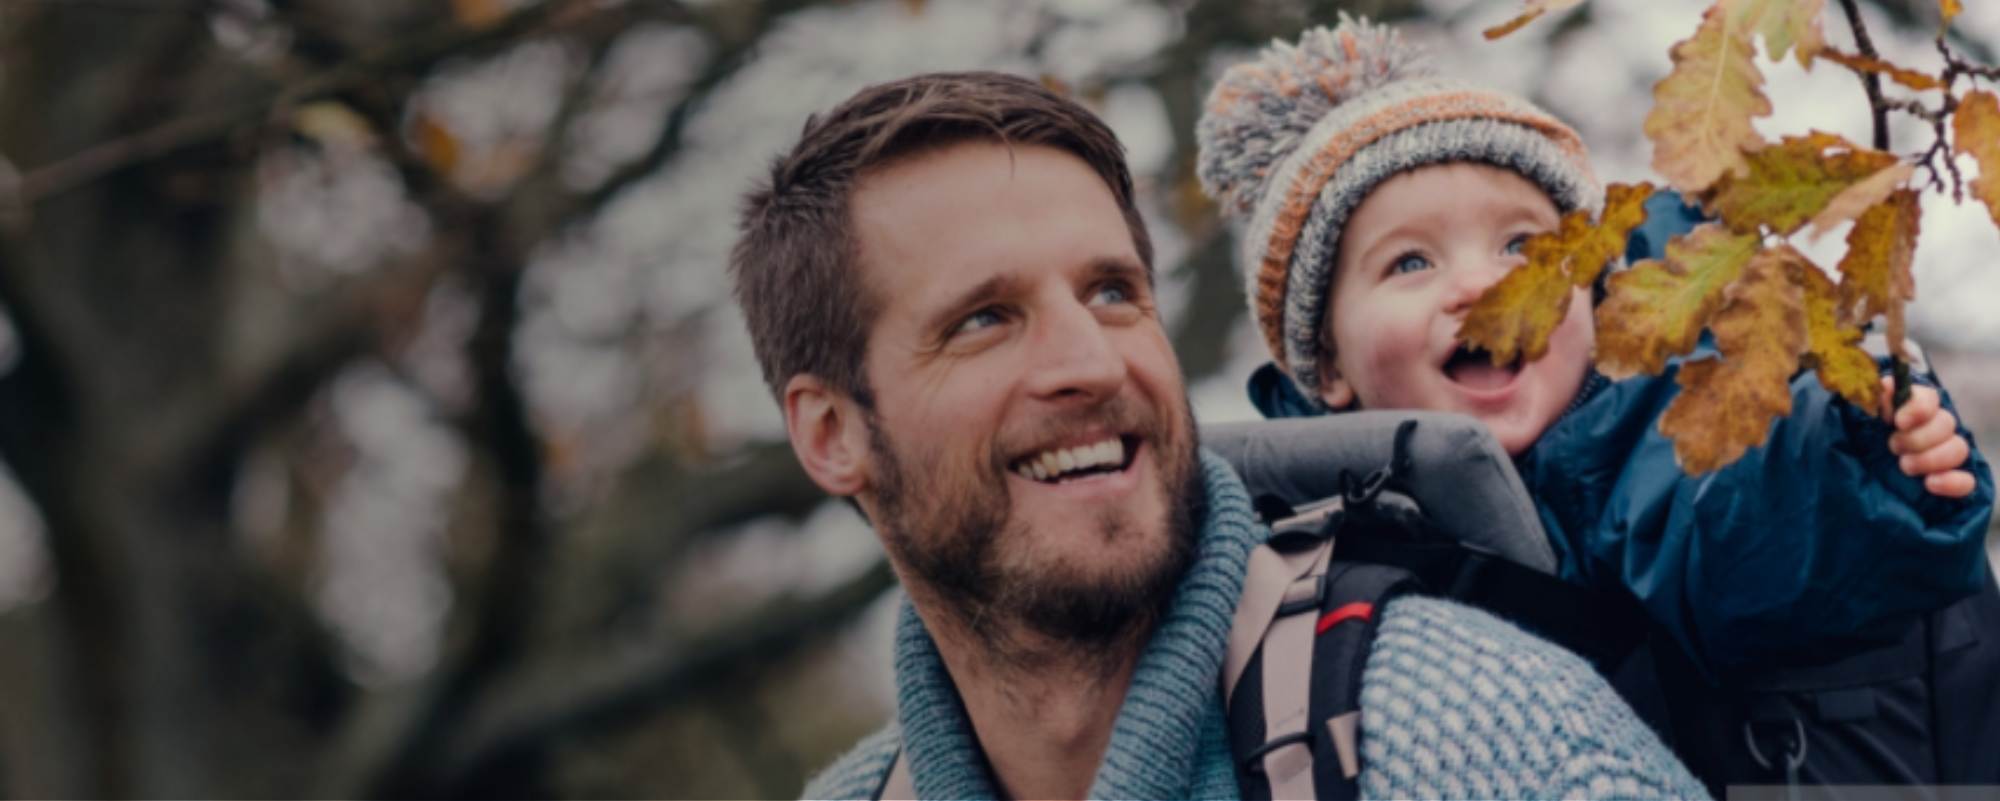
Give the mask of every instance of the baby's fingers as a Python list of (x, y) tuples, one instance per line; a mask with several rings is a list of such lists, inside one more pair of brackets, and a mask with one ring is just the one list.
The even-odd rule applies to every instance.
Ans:
[(1954, 436), (1939, 446), (1919, 452), (1905, 455), (1900, 458), (1899, 465), (1904, 474), (1913, 476), (1933, 474), (1955, 469), (1962, 465), (1969, 456), (1969, 444), (1961, 437)]
[(1889, 445), (1891, 452), (1899, 455), (1920, 453), (1943, 444), (1956, 435), (1957, 423), (1955, 416), (1949, 410), (1938, 410), (1935, 414), (1913, 429), (1899, 431), (1891, 435)]
[(1970, 472), (1963, 470), (1952, 470), (1926, 476), (1924, 482), (1926, 490), (1934, 495), (1947, 498), (1962, 498), (1971, 494), (1975, 488), (1975, 481)]
[(1916, 427), (1936, 414), (1939, 409), (1938, 393), (1934, 388), (1913, 384), (1910, 388), (1910, 395), (1906, 402), (1893, 415), (1893, 424), (1897, 429), (1906, 430)]

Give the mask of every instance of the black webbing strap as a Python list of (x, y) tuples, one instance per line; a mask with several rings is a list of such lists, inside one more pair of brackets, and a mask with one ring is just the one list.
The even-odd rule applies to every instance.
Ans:
[(1396, 566), (1413, 572), (1434, 594), (1482, 608), (1582, 656), (1602, 674), (1610, 676), (1645, 639), (1648, 628), (1644, 611), (1630, 595), (1589, 589), (1491, 555), (1471, 550), (1453, 542), (1422, 541), (1351, 530), (1344, 533), (1339, 554), (1340, 560)]

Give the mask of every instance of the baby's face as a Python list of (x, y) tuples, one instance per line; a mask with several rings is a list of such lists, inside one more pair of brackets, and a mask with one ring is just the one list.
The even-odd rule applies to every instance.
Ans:
[(1550, 199), (1534, 184), (1514, 172), (1480, 164), (1456, 163), (1425, 167), (1393, 177), (1372, 190), (1351, 216), (1342, 237), (1330, 304), (1332, 368), (1322, 379), (1322, 399), (1335, 408), (1417, 409), (1461, 412), (1482, 419), (1510, 454), (1522, 453), (1563, 411), (1581, 386), (1595, 339), (1588, 290), (1575, 290), (1568, 313), (1551, 338), (1548, 354), (1538, 361), (1495, 367), (1484, 352), (1467, 352), (1455, 335), (1470, 304), (1508, 270), (1524, 262), (1520, 248), (1527, 236), (1556, 229), (1560, 216)]

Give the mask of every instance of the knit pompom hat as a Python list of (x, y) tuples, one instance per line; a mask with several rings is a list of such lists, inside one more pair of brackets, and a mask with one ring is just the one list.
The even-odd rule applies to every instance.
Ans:
[(1314, 404), (1320, 404), (1320, 363), (1329, 357), (1320, 346), (1319, 327), (1324, 320), (1343, 224), (1371, 190), (1394, 175), (1428, 165), (1452, 162), (1484, 163), (1518, 172), (1544, 190), (1561, 212), (1601, 207), (1603, 191), (1575, 131), (1521, 98), (1434, 75), (1422, 53), (1389, 28), (1341, 15), (1338, 27), (1308, 29), (1296, 44), (1276, 41), (1252, 61), (1230, 68), (1211, 92), (1198, 125), (1198, 175), (1204, 189), (1239, 227), (1239, 258), (1251, 310), (1274, 357)]

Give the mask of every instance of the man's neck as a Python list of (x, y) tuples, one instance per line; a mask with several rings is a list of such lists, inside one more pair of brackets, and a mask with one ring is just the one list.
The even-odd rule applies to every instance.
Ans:
[(1086, 796), (1108, 745), (1113, 727), (1131, 681), (1141, 651), (1153, 627), (1149, 624), (1116, 642), (1091, 647), (1094, 652), (1079, 655), (1074, 644), (1057, 642), (1035, 633), (1017, 630), (980, 637), (940, 615), (923, 615), (1001, 791), (1006, 797), (1018, 799), (1080, 799)]

